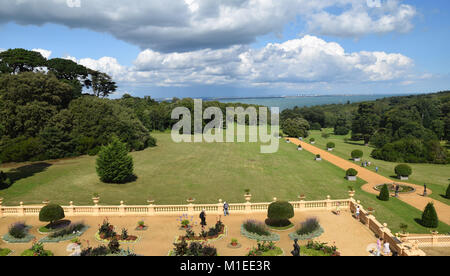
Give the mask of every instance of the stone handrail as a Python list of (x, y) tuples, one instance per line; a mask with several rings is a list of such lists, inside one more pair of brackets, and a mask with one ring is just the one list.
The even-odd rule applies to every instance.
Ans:
[[(223, 203), (220, 199), (217, 204), (195, 204), (192, 202), (185, 205), (155, 205), (150, 200), (148, 205), (125, 205), (123, 200), (120, 205), (112, 206), (98, 204), (97, 198), (93, 206), (75, 206), (72, 201), (68, 206), (62, 206), (66, 216), (102, 216), (106, 215), (111, 216), (146, 216), (169, 215), (175, 215), (186, 214), (191, 215), (199, 213), (204, 210), (208, 213), (219, 214), (223, 214)], [(328, 196), (326, 200), (312, 201), (296, 201), (290, 202), (296, 211), (319, 210), (330, 210), (335, 208), (339, 203), (342, 209), (350, 208), (350, 199), (336, 200), (332, 200)], [(24, 205), (22, 201), (19, 206), (2, 206), (2, 201), (0, 201), (0, 217), (15, 216), (38, 216), (42, 207), (49, 203), (48, 201), (41, 205)], [(269, 205), (273, 202), (255, 203), (248, 201), (244, 203), (229, 203), (229, 211), (236, 214), (246, 214), (267, 212)]]

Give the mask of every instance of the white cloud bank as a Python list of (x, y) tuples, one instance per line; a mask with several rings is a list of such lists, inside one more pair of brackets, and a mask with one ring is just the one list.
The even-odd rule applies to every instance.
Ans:
[(115, 58), (106, 57), (96, 60), (88, 58), (78, 60), (71, 58), (81, 64), (96, 70), (100, 70), (112, 75), (117, 81), (151, 84), (157, 86), (225, 85), (283, 87), (293, 87), (312, 84), (358, 83), (392, 81), (404, 82), (415, 76), (413, 72), (414, 64), (413, 60), (401, 54), (380, 52), (361, 52), (347, 53), (339, 44), (308, 35), (298, 39), (290, 40), (280, 44), (270, 43), (260, 49), (253, 49), (243, 46), (233, 46), (226, 49), (209, 49), (180, 53), (166, 53), (158, 52), (148, 49), (141, 52), (134, 62), (134, 67), (121, 66)]
[(413, 28), (412, 20), (417, 15), (414, 6), (404, 4), (399, 0), (241, 0), (154, 0), (150, 1), (134, 0), (121, 1), (99, 0), (2, 0), (0, 7), (0, 24), (11, 22), (26, 25), (42, 25), (46, 23), (60, 24), (73, 28), (82, 28), (108, 33), (119, 39), (139, 46), (143, 49), (151, 49), (161, 52), (183, 52), (209, 48), (214, 49), (227, 48), (233, 45), (244, 45), (254, 42), (257, 37), (272, 33), (281, 33), (286, 23), (305, 22), (308, 30), (298, 30), (298, 32), (308, 32), (313, 34), (358, 37), (373, 33), (406, 32)]

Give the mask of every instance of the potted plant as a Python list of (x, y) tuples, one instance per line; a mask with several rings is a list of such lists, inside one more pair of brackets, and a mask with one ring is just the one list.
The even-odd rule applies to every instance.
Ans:
[(306, 197), (304, 194), (302, 194), (297, 197), (301, 200), (299, 201), (304, 201)]
[(354, 150), (353, 152), (352, 150), (351, 156), (355, 162), (357, 162), (361, 161), (361, 159), (363, 156), (363, 152), (360, 150)]
[(367, 211), (369, 215), (373, 215), (373, 214), (375, 211), (375, 209), (371, 207), (369, 207), (368, 206)]
[(148, 229), (148, 227), (146, 226), (144, 221), (138, 221), (136, 230), (139, 231), (143, 231)]
[(322, 159), (320, 154), (317, 154), (315, 158), (316, 161), (321, 161)]
[(247, 202), (249, 202), (251, 199), (252, 195), (250, 193), (250, 189), (246, 189), (245, 192), (244, 196)]
[(335, 147), (335, 143), (331, 142), (329, 142), (328, 141), (327, 146), (328, 151), (333, 151), (333, 150)]
[(357, 177), (358, 171), (352, 168), (351, 168), (346, 171), (346, 176), (349, 181), (356, 181), (357, 179)]
[(191, 198), (193, 197), (189, 198), (188, 197), (187, 201), (190, 205), (191, 204), (195, 202), (195, 198)]
[(153, 205), (155, 201), (156, 200), (150, 199), (148, 199), (147, 202), (149, 205)]
[(399, 227), (401, 230), (399, 234), (399, 235), (401, 238), (405, 238), (409, 236), (409, 233), (407, 233), (408, 225), (403, 223), (402, 222), (399, 226)]
[(302, 151), (303, 149), (301, 145), (298, 146), (298, 151)]
[(315, 144), (315, 138), (311, 138), (310, 141), (311, 144)]
[(412, 169), (409, 165), (405, 164), (401, 164), (395, 167), (395, 172), (399, 179), (402, 180), (408, 180), (410, 175), (412, 174)]
[(50, 201), (50, 200), (47, 199), (42, 202), (45, 206), (49, 205)]
[(71, 240), (72, 243), (77, 245), (80, 246), (81, 246), (81, 240), (80, 242), (79, 238), (75, 238)]
[(353, 198), (354, 194), (355, 196), (355, 191), (353, 187), (354, 186), (349, 186), (348, 189), (349, 187), (349, 191), (348, 192), (350, 197)]
[(100, 197), (98, 193), (94, 193), (93, 196), (92, 200), (93, 200), (94, 205), (98, 205), (100, 198)]
[(240, 248), (241, 246), (241, 244), (239, 244), (238, 240), (234, 238), (232, 239), (231, 240), (231, 241), (228, 246), (230, 248), (237, 249), (235, 248)]

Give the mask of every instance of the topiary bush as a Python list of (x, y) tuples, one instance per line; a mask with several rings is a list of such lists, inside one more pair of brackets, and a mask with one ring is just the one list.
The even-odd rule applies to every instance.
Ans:
[(425, 208), (424, 213), (423, 211), (422, 217), (421, 224), (426, 227), (431, 228), (437, 228), (439, 223), (438, 217), (433, 203), (429, 203)]
[(311, 138), (310, 141), (311, 142), (315, 142), (315, 138)]
[(449, 199), (450, 199), (450, 183), (446, 191), (446, 198)]
[(278, 201), (270, 204), (268, 210), (268, 219), (266, 220), (266, 224), (270, 226), (277, 227), (283, 227), (291, 225), (290, 218), (294, 217), (294, 209), (292, 205), (288, 202), (284, 201)]
[(50, 204), (48, 205), (43, 207), (40, 211), (39, 216), (39, 220), (43, 222), (50, 222), (50, 228), (55, 222), (64, 218), (65, 217), (64, 210), (61, 206), (54, 204)]
[(132, 177), (134, 168), (133, 161), (132, 157), (128, 155), (128, 150), (126, 144), (121, 142), (117, 137), (113, 137), (112, 141), (109, 145), (102, 148), (97, 159), (97, 168), (96, 166), (97, 173), (102, 181), (106, 183), (118, 183), (116, 184), (124, 183)]
[(331, 149), (335, 148), (335, 143), (333, 142), (328, 142), (327, 144), (327, 148)]
[(401, 164), (395, 167), (395, 172), (397, 176), (402, 177), (409, 177), (412, 173), (412, 169), (409, 165), (403, 164)]
[(353, 159), (362, 158), (363, 156), (363, 152), (360, 150), (354, 150), (353, 152), (352, 150), (351, 156)]
[(358, 175), (358, 171), (352, 168), (348, 169), (346, 172), (346, 176), (356, 176)]
[(382, 188), (379, 195), (378, 199), (382, 201), (389, 201), (390, 195), (389, 190), (387, 184), (385, 184)]

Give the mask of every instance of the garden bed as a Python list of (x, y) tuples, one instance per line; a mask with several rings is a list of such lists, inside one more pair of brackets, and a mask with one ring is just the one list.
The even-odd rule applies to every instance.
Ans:
[(50, 227), (50, 224), (46, 226), (43, 226), (38, 229), (38, 233), (45, 235), (59, 231), (69, 226), (72, 223), (68, 220), (62, 220), (58, 222), (57, 222), (52, 225), (51, 226), (53, 227)]
[(10, 232), (9, 232), (2, 237), (3, 241), (4, 241), (7, 243), (28, 243), (36, 238), (34, 236), (30, 234), (29, 235), (29, 230), (33, 227), (24, 224), (22, 223), (17, 223), (12, 226), (14, 227), (20, 227), (17, 225), (20, 225), (21, 230), (23, 233), (23, 237), (21, 238), (17, 238), (11, 235)]
[(89, 228), (89, 226), (83, 225), (84, 226), (80, 229), (69, 234), (69, 233), (64, 235), (56, 236), (52, 236), (59, 233), (58, 232), (54, 232), (48, 236), (43, 238), (39, 240), (39, 242), (44, 243), (58, 243), (64, 241), (72, 240), (83, 235)]
[(247, 238), (254, 240), (263, 241), (278, 241), (280, 240), (280, 236), (279, 235), (275, 233), (271, 233), (271, 231), (269, 235), (260, 235), (256, 233), (250, 232), (245, 229), (244, 225), (241, 225), (241, 235), (242, 235)]
[[(119, 243), (131, 244), (136, 243), (140, 240), (140, 237), (135, 236), (131, 235), (125, 240), (121, 239), (121, 235), (116, 235), (115, 238), (116, 237)], [(96, 240), (103, 243), (109, 243), (113, 238), (114, 237), (107, 238), (102, 237), (98, 231), (95, 235)]]
[[(182, 238), (184, 238), (186, 242), (190, 243), (191, 242), (208, 242), (220, 240), (225, 237), (226, 237), (227, 233), (227, 227), (223, 224), (221, 222), (217, 222), (216, 227), (210, 229), (208, 232), (206, 236), (199, 235), (199, 236), (196, 235), (191, 232), (194, 235), (177, 236), (174, 243), (178, 243), (182, 241)], [(209, 235), (209, 232), (213, 230), (212, 229), (215, 229), (218, 233), (214, 235)]]
[(13, 252), (12, 250), (5, 248), (1, 249), (0, 250), (0, 257), (4, 256), (8, 256), (12, 254)]
[(284, 251), (280, 248), (276, 246), (273, 242), (269, 242), (266, 241), (262, 242), (258, 242), (257, 247), (252, 248), (247, 254), (246, 256), (262, 256), (266, 257), (271, 256), (282, 256), (284, 255)]
[[(399, 193), (402, 194), (410, 194), (415, 192), (416, 190), (416, 189), (410, 186), (406, 185), (400, 185)], [(394, 193), (396, 188), (394, 184), (386, 184), (388, 186), (388, 188), (389, 192)], [(385, 184), (381, 184), (374, 187), (375, 190), (379, 192), (383, 187)]]
[(310, 240), (316, 238), (320, 236), (324, 233), (324, 231), (322, 227), (320, 227), (314, 231), (307, 234), (297, 234), (297, 232), (290, 233), (289, 236), (291, 240), (296, 240), (294, 239), (301, 240)]

